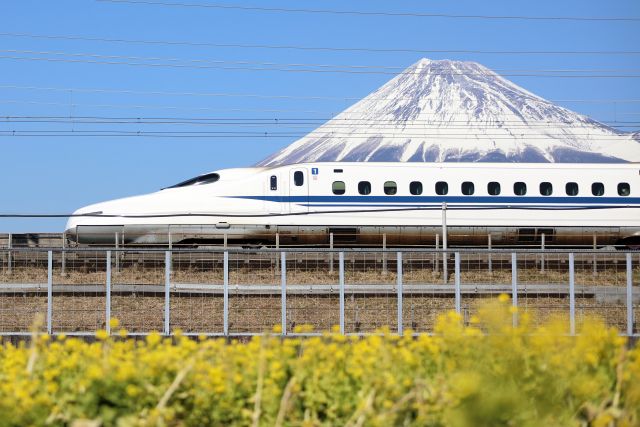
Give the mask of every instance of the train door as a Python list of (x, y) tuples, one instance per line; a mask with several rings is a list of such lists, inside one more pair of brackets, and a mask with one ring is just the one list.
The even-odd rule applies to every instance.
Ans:
[(286, 193), (286, 182), (283, 182), (281, 173), (269, 174), (267, 185), (265, 207), (266, 211), (271, 214), (277, 214), (286, 213), (287, 207), (283, 200), (283, 197)]
[(290, 169), (289, 184), (289, 209), (291, 213), (299, 213), (308, 212), (309, 208), (308, 207), (309, 186), (307, 169), (303, 168)]

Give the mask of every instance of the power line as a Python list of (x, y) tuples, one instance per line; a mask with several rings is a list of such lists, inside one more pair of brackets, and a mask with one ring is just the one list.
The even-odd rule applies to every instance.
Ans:
[[(360, 114), (366, 114), (366, 112), (358, 112), (342, 113), (334, 111), (320, 110), (285, 109), (275, 108), (220, 108), (187, 106), (152, 104), (98, 104), (70, 102), (50, 102), (26, 100), (6, 99), (0, 99), (0, 104), (21, 105), (33, 105), (63, 107), (68, 108), (84, 107), (88, 108), (125, 110), (132, 109), (185, 111), (220, 112), (231, 112), (276, 113), (324, 114), (330, 116), (314, 117), (311, 119), (325, 120), (329, 120), (340, 114), (347, 114), (351, 115)], [(640, 100), (630, 99), (601, 99), (583, 100), (576, 99), (572, 100), (557, 100), (552, 102), (599, 104), (629, 104), (640, 103)], [(628, 115), (637, 113), (630, 113), (618, 112), (617, 115)]]
[(100, 104), (74, 103), (32, 101), (5, 99), (0, 99), (0, 104), (15, 104), (34, 105), (68, 107), (85, 107), (111, 109), (125, 109), (172, 110), (176, 111), (180, 110), (185, 111), (237, 112), (288, 113), (305, 113), (329, 114), (334, 115), (339, 113), (322, 110), (279, 109), (273, 108), (263, 109), (253, 108), (225, 108), (195, 107), (158, 105), (144, 104)]
[[(421, 75), (423, 71), (404, 71), (398, 72), (379, 71), (368, 69), (355, 70), (347, 69), (285, 68), (286, 67), (321, 67), (317, 65), (270, 65), (249, 67), (240, 65), (223, 65), (233, 61), (215, 61), (219, 63), (210, 65), (151, 62), (135, 62), (118, 60), (76, 59), (0, 55), (0, 59), (23, 61), (37, 61), (67, 63), (80, 63), (104, 65), (121, 65), (158, 68), (216, 69), (221, 70), (237, 71), (241, 70), (246, 71), (294, 72), (303, 73), (327, 73), (350, 74), (377, 74), (398, 76), (403, 75)], [(578, 72), (584, 71), (578, 70), (541, 70), (536, 73), (528, 71), (498, 74), (504, 77), (532, 77), (567, 78), (640, 78), (640, 74), (555, 74), (553, 73)], [(489, 76), (499, 75), (491, 71), (486, 72), (429, 72), (428, 75)], [(585, 70), (584, 72), (613, 72), (609, 70)], [(109, 56), (91, 54), (92, 57), (110, 58)], [(202, 60), (186, 60), (192, 62), (202, 62)], [(150, 59), (140, 59), (146, 61), (156, 60)], [(175, 59), (165, 59), (170, 62)]]
[[(0, 53), (47, 55), (81, 58), (86, 57), (112, 60), (117, 59), (141, 61), (164, 61), (172, 63), (181, 62), (201, 64), (232, 65), (253, 65), (271, 67), (308, 67), (326, 69), (333, 69), (337, 72), (344, 70), (398, 70), (394, 72), (385, 74), (423, 74), (418, 71), (406, 71), (408, 67), (400, 66), (349, 64), (289, 63), (281, 63), (243, 60), (237, 61), (202, 58), (147, 57), (143, 56), (119, 55), (106, 55), (89, 52), (40, 51), (12, 49), (0, 49)], [(488, 71), (473, 71), (469, 72), (461, 71), (450, 71), (438, 72), (436, 63), (436, 71), (430, 71), (429, 75), (492, 75), (498, 72), (524, 72), (547, 73), (588, 73), (599, 72), (603, 73), (624, 72), (639, 72), (638, 68), (619, 68), (611, 69), (593, 68), (585, 69), (571, 68), (567, 69), (557, 68), (548, 69), (544, 68), (507, 68), (485, 69)]]
[(243, 49), (269, 49), (315, 51), (358, 52), (387, 53), (434, 53), (508, 55), (640, 55), (640, 51), (611, 51), (595, 50), (591, 51), (565, 50), (560, 51), (538, 50), (486, 50), (464, 49), (424, 49), (390, 48), (349, 47), (286, 45), (221, 43), (161, 40), (112, 38), (70, 35), (50, 35), (27, 33), (18, 33), (0, 32), (0, 37), (12, 37), (57, 40), (84, 41), (112, 43), (154, 45), (204, 47)]
[[(394, 73), (379, 71), (360, 71), (338, 70), (302, 69), (275, 68), (231, 66), (199, 65), (177, 64), (151, 63), (141, 63), (118, 61), (90, 60), (52, 58), (19, 57), (2, 55), (0, 59), (16, 60), (21, 61), (38, 61), (68, 63), (79, 63), (109, 65), (120, 65), (161, 68), (181, 68), (204, 69), (216, 69), (234, 71), (260, 71), (283, 72), (318, 73), (373, 74), (379, 74), (392, 75), (396, 76), (410, 74), (422, 74), (419, 72), (408, 72)], [(588, 75), (579, 74), (575, 75), (542, 73), (544, 74), (522, 73), (515, 74), (500, 74), (500, 76), (515, 77), (539, 77), (562, 78), (640, 78), (640, 75), (616, 75), (610, 74), (598, 75), (594, 74)], [(428, 73), (433, 75), (486, 76), (493, 75), (488, 73), (448, 73)]]
[(292, 8), (248, 6), (213, 3), (185, 3), (162, 1), (140, 0), (96, 0), (101, 2), (178, 7), (235, 10), (267, 12), (276, 12), (321, 14), (367, 16), (409, 17), (418, 18), (476, 19), (489, 20), (521, 20), (544, 21), (567, 21), (590, 22), (640, 22), (640, 18), (634, 17), (600, 17), (578, 16), (536, 16), (514, 15), (473, 15), (430, 13), (406, 12), (366, 11), (324, 9)]
[[(21, 119), (66, 120), (127, 120), (132, 122), (165, 120), (176, 121), (213, 122), (217, 123), (222, 122), (229, 122), (226, 124), (233, 124), (246, 122), (264, 124), (281, 124), (285, 122), (315, 124), (322, 123), (328, 121), (361, 121), (366, 123), (375, 122), (406, 123), (409, 122), (430, 123), (434, 120), (416, 119), (369, 118), (333, 117), (267, 117), (269, 118), (252, 116), (246, 117), (229, 117), (225, 116), (216, 117), (212, 116), (204, 117), (176, 116), (99, 116), (95, 115), (83, 116), (66, 115), (62, 116), (40, 115), (7, 115), (5, 116), (0, 116), (0, 121)], [(566, 121), (550, 120), (539, 119), (538, 122), (544, 124), (566, 124)], [(439, 120), (435, 122), (452, 123), (469, 123), (469, 119), (461, 120)], [(522, 119), (518, 120), (503, 120), (499, 123), (523, 123)], [(617, 121), (614, 123), (636, 123), (636, 121)], [(456, 114), (450, 116), (457, 116), (468, 117), (466, 114)]]
[[(216, 97), (247, 98), (273, 99), (310, 100), (329, 101), (333, 100), (342, 101), (359, 101), (365, 98), (360, 97), (343, 97), (312, 95), (270, 95), (250, 93), (201, 92), (145, 91), (130, 89), (90, 88), (68, 87), (59, 87), (27, 86), (11, 84), (0, 84), (0, 89), (32, 90), (37, 91), (44, 91), (88, 93), (112, 93), (142, 95), (173, 96)], [(535, 96), (531, 97), (541, 102), (609, 103), (639, 103), (640, 99), (596, 99), (592, 100), (588, 99), (558, 99), (546, 100)], [(367, 100), (393, 100), (409, 98), (411, 97), (398, 97), (392, 98), (372, 97)]]
[[(298, 133), (290, 132), (206, 131), (140, 131), (106, 130), (92, 130), (10, 130), (0, 131), (0, 136), (17, 137), (133, 137), (182, 138), (252, 138), (256, 139), (271, 138), (296, 138), (321, 136), (325, 137), (329, 136), (340, 139), (361, 139), (373, 136), (380, 136), (386, 139), (429, 138), (441, 140), (466, 140), (470, 141), (485, 140), (508, 140), (513, 141), (528, 140), (564, 139), (568, 136), (564, 133), (556, 134), (546, 134), (542, 136), (511, 135), (505, 136), (501, 134), (497, 135), (472, 133), (449, 134), (436, 133), (432, 134), (426, 133), (397, 135), (393, 133), (375, 132), (318, 132)], [(595, 138), (589, 138), (590, 141), (607, 141), (622, 142), (626, 137), (632, 134), (623, 135), (599, 136)], [(592, 135), (586, 134), (581, 136), (587, 137)]]
[[(511, 124), (509, 128), (524, 128), (547, 127), (551, 125), (559, 125), (563, 128), (582, 128), (582, 124), (568, 124), (564, 121), (556, 120), (540, 120), (534, 123), (524, 123), (520, 120), (501, 120), (495, 123), (472, 122), (468, 120), (431, 120), (425, 119), (403, 120), (375, 118), (327, 117), (329, 118), (291, 117), (276, 117), (270, 118), (248, 117), (134, 117), (108, 116), (20, 116), (9, 115), (0, 117), (0, 123), (40, 123), (81, 124), (185, 124), (227, 126), (253, 126), (257, 125), (286, 126), (290, 127), (295, 126), (321, 125), (325, 128), (343, 128), (353, 126), (350, 122), (354, 122), (358, 125), (376, 124), (382, 126), (420, 127), (445, 125), (447, 129), (455, 128), (451, 123), (461, 125), (465, 129), (481, 125), (494, 128), (498, 125)], [(635, 127), (640, 125), (639, 121), (613, 121), (611, 122), (597, 122), (601, 124), (608, 123), (614, 124), (618, 127)]]

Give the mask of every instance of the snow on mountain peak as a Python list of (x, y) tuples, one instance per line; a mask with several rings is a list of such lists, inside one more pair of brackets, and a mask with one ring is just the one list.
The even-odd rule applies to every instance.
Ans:
[(286, 164), (309, 161), (391, 161), (414, 162), (476, 161), (539, 162), (640, 162), (640, 145), (630, 136), (538, 97), (476, 62), (441, 60), (422, 58), (378, 89), (299, 140), (259, 163), (263, 166)]

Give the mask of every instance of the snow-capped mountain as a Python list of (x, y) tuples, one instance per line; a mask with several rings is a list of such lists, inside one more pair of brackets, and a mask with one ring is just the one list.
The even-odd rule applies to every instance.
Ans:
[(640, 143), (638, 134), (624, 133), (540, 98), (498, 75), (486, 67), (474, 62), (421, 59), (377, 90), (294, 143), (259, 163), (263, 166), (286, 164), (308, 161), (372, 161), (433, 162), (458, 161), (559, 162), (640, 162)]

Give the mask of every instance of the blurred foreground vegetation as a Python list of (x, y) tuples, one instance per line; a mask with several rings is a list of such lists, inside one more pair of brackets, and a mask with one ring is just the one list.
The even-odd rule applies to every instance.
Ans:
[(245, 343), (220, 339), (191, 339), (177, 334), (173, 339), (154, 334), (143, 340), (128, 339), (122, 329), (112, 338), (101, 330), (93, 344), (80, 339), (39, 335), (31, 343), (3, 344), (0, 348), (0, 425), (135, 426), (139, 425), (336, 426), (388, 426), (392, 425), (439, 426), (640, 426), (640, 350), (628, 348), (625, 339), (596, 319), (584, 321), (576, 338), (566, 335), (566, 319), (551, 319), (543, 326), (532, 327), (524, 314), (519, 316), (517, 328), (512, 326), (514, 311), (505, 295), (498, 300), (484, 306), (466, 327), (455, 312), (439, 318), (435, 336), (405, 334), (402, 338), (385, 332), (359, 339), (328, 332), (321, 337), (281, 339), (276, 333), (254, 338)]

